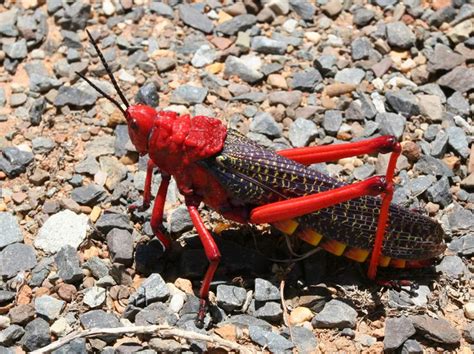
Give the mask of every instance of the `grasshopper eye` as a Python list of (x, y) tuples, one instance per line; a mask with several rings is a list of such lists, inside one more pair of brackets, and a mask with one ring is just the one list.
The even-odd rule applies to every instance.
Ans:
[(134, 119), (130, 122), (130, 126), (133, 130), (137, 130), (138, 128), (138, 124), (136, 120)]

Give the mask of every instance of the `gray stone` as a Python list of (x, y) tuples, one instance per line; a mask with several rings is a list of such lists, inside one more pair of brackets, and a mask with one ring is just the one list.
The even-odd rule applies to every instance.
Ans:
[(26, 350), (30, 352), (34, 350), (38, 349), (47, 345), (51, 342), (50, 333), (50, 329), (48, 323), (44, 320), (40, 318), (36, 318), (25, 326), (25, 333), (21, 340), (22, 345)]
[(174, 90), (171, 98), (171, 102), (177, 104), (198, 104), (203, 103), (208, 93), (208, 88), (199, 87), (188, 85), (183, 85)]
[(421, 194), (427, 190), (436, 180), (437, 179), (433, 176), (429, 175), (430, 176), (421, 176), (417, 178), (410, 181), (409, 187), (411, 191), (412, 196), (417, 196)]
[(375, 15), (374, 11), (360, 7), (355, 10), (353, 14), (353, 23), (358, 26), (361, 27), (368, 25), (371, 22)]
[(386, 24), (386, 28), (387, 36), (387, 40), (390, 46), (402, 49), (408, 49), (412, 47), (415, 43), (416, 38), (414, 34), (411, 30), (405, 23), (401, 22), (394, 22)]
[(57, 107), (69, 106), (73, 108), (81, 108), (88, 107), (94, 105), (97, 99), (97, 95), (92, 91), (86, 92), (74, 87), (65, 86), (61, 86), (58, 91), (58, 93), (54, 100), (53, 104)]
[(214, 27), (212, 21), (205, 15), (200, 12), (194, 7), (186, 4), (183, 4), (178, 7), (178, 11), (180, 19), (187, 25), (205, 33), (211, 33)]
[(165, 72), (172, 70), (176, 67), (176, 60), (172, 58), (166, 57), (162, 58), (160, 58), (155, 61), (155, 63), (157, 67), (158, 72), (162, 73)]
[(455, 17), (457, 12), (455, 8), (452, 6), (446, 6), (440, 9), (439, 9), (433, 13), (428, 17), (427, 21), (430, 26), (438, 27), (442, 25), (444, 22), (448, 23), (452, 21)]
[[(3, 345), (8, 346), (12, 346), (24, 335), (25, 331), (22, 327), (14, 324), (12, 324), (0, 332), (0, 344)], [(0, 348), (0, 353), (4, 353)]]
[(353, 328), (356, 326), (357, 316), (357, 312), (350, 306), (345, 303), (334, 299), (326, 303), (322, 311), (315, 316), (312, 321), (312, 325), (317, 328), (337, 328), (341, 329), (346, 327)]
[(417, 97), (410, 92), (406, 90), (400, 90), (398, 91), (391, 91), (387, 92), (385, 96), (387, 101), (390, 105), (396, 112), (408, 117), (419, 114), (420, 110), (418, 105), (418, 101)]
[(469, 102), (463, 97), (462, 93), (458, 92), (454, 92), (447, 100), (447, 106), (448, 111), (452, 112), (455, 114), (464, 115), (468, 115), (470, 111), (470, 109)]
[(30, 108), (29, 113), (30, 117), (30, 121), (33, 126), (38, 126), (41, 122), (43, 114), (46, 108), (46, 101), (44, 97), (41, 97), (35, 100), (34, 100)]
[(373, 49), (372, 45), (369, 39), (362, 37), (363, 38), (358, 38), (354, 40), (351, 44), (351, 50), (352, 58), (353, 60), (357, 60), (369, 58), (370, 54), (372, 53)]
[(271, 106), (272, 105), (283, 104), (284, 106), (295, 107), (299, 106), (300, 103), (302, 98), (302, 93), (299, 91), (273, 91), (268, 95), (268, 99)]
[(366, 179), (371, 176), (375, 173), (375, 169), (374, 165), (370, 164), (365, 164), (363, 165), (355, 168), (353, 172), (353, 174), (356, 179), (361, 181)]
[(0, 13), (0, 35), (8, 36), (9, 37), (14, 37), (18, 36), (18, 31), (15, 25), (15, 24), (17, 20), (18, 12), (18, 8), (13, 7), (13, 8), (7, 11), (4, 11)]
[(463, 330), (463, 336), (468, 343), (473, 344), (474, 342), (474, 323), (470, 322), (472, 323), (466, 324)]
[(76, 188), (71, 192), (71, 198), (79, 204), (84, 205), (93, 206), (99, 202), (104, 198), (105, 189), (97, 184), (92, 183), (88, 185)]
[(115, 263), (120, 263), (126, 265), (131, 265), (133, 258), (133, 239), (132, 234), (126, 230), (119, 229), (115, 228), (110, 231), (107, 235), (107, 245), (111, 254), (112, 260)]
[(470, 154), (469, 144), (467, 139), (466, 134), (462, 128), (453, 126), (447, 128), (448, 141), (449, 146), (459, 155), (464, 158), (467, 158)]
[(86, 340), (85, 338), (77, 338), (70, 342), (51, 352), (51, 354), (71, 354), (69, 353), (80, 354), (87, 353)]
[(454, 208), (448, 216), (448, 220), (450, 225), (453, 232), (465, 230), (474, 229), (474, 217), (471, 211), (467, 209), (456, 203), (455, 202)]
[(32, 149), (35, 154), (46, 154), (53, 150), (56, 144), (55, 143), (51, 138), (45, 137), (37, 137), (32, 140)]
[(441, 272), (449, 278), (458, 278), (466, 273), (467, 269), (461, 258), (457, 256), (445, 256), (439, 265), (436, 266), (436, 271)]
[(16, 295), (16, 292), (4, 290), (0, 290), (0, 304), (4, 304), (7, 302), (9, 302), (15, 299)]
[(120, 182), (126, 178), (128, 170), (116, 157), (110, 156), (101, 156), (99, 159), (100, 170), (106, 177), (105, 184), (106, 188), (113, 191), (120, 183)]
[(335, 63), (336, 65), (337, 59), (334, 55), (322, 55), (320, 56), (314, 60), (313, 64), (315, 67), (324, 77), (329, 76), (334, 76), (336, 72)]
[(83, 242), (89, 229), (87, 216), (83, 214), (78, 215), (69, 210), (64, 210), (49, 217), (40, 229), (37, 236), (34, 241), (34, 246), (48, 253), (56, 253), (63, 247), (67, 245), (72, 247), (75, 249)]
[(152, 2), (149, 6), (151, 12), (153, 13), (153, 12), (161, 16), (167, 17), (172, 19), (174, 17), (174, 13), (172, 7), (171, 7), (165, 3), (161, 2)]
[(169, 217), (169, 231), (172, 233), (178, 233), (183, 232), (189, 230), (193, 227), (193, 224), (187, 208), (185, 205), (182, 205), (172, 211)]
[(89, 259), (83, 264), (83, 268), (85, 268), (91, 271), (92, 275), (97, 279), (99, 279), (109, 275), (109, 268), (104, 261), (100, 258), (96, 256), (94, 256)]
[(18, 243), (14, 243), (7, 246), (0, 252), (0, 276), (4, 276), (8, 278), (14, 277), (20, 272), (24, 271), (28, 271), (37, 265), (35, 250), (32, 246)]
[(9, 178), (15, 177), (22, 173), (26, 171), (26, 169), (31, 163), (34, 159), (34, 155), (28, 151), (24, 151), (12, 146), (1, 149), (0, 160), (0, 170), (4, 172)]
[(253, 118), (250, 124), (250, 131), (256, 133), (264, 134), (271, 137), (280, 137), (282, 133), (280, 126), (276, 123), (274, 119), (269, 113), (263, 112), (258, 112)]
[(115, 140), (116, 140), (114, 136), (109, 136), (105, 135), (96, 138), (92, 140), (85, 144), (85, 150), (84, 155), (89, 155), (96, 158), (100, 156), (106, 155), (110, 155), (114, 153)]
[[(442, 121), (443, 117), (444, 109), (440, 97), (436, 95), (417, 95), (418, 99), (418, 105), (420, 113), (431, 121), (436, 122)], [(412, 103), (415, 104), (417, 103)]]
[(128, 215), (111, 212), (107, 212), (102, 214), (96, 222), (95, 226), (102, 234), (106, 234), (113, 229), (119, 229), (126, 230), (132, 232), (133, 228), (130, 224)]
[(251, 304), (253, 304), (254, 308), (250, 307), (249, 312), (257, 318), (274, 323), (277, 323), (281, 321), (283, 315), (283, 311), (279, 302), (260, 302), (258, 303), (255, 301)]
[[(140, 87), (135, 97), (136, 104), (143, 104), (147, 105), (151, 107), (157, 107), (159, 104), (159, 98), (158, 89), (157, 85), (153, 82), (149, 82), (144, 85)], [(154, 2), (151, 4), (162, 4), (167, 6), (166, 4), (159, 2), (160, 3)]]
[(426, 339), (432, 340), (438, 343), (447, 344), (457, 344), (461, 341), (461, 337), (457, 330), (444, 318), (433, 318), (426, 315), (420, 315), (418, 316), (412, 316), (411, 319), (413, 324), (417, 331), (421, 333)]
[(450, 187), (448, 178), (444, 175), (438, 182), (434, 183), (431, 187), (427, 189), (426, 193), (429, 201), (440, 204), (444, 207), (448, 206), (452, 201), (452, 196), (449, 189)]
[(464, 62), (463, 56), (454, 52), (447, 46), (443, 44), (440, 43), (436, 44), (434, 49), (433, 54), (428, 57), (429, 58), (427, 68), (429, 72), (447, 71), (451, 70), (456, 67), (460, 65)]
[(44, 296), (36, 297), (34, 305), (35, 305), (35, 309), (38, 315), (43, 317), (50, 321), (58, 318), (65, 304), (65, 301), (57, 299), (51, 296), (47, 295), (42, 295)]
[(278, 334), (268, 330), (263, 329), (258, 326), (249, 326), (249, 333), (251, 340), (263, 347), (267, 347), (269, 351), (274, 352), (281, 352), (286, 351), (294, 347), (293, 343), (282, 336)]
[(276, 301), (280, 300), (280, 292), (277, 287), (267, 280), (259, 278), (256, 278), (255, 281), (254, 297), (256, 301), (264, 302), (269, 301)]
[(76, 283), (82, 280), (83, 276), (82, 270), (79, 264), (79, 260), (76, 249), (68, 245), (61, 248), (55, 257), (55, 262), (57, 266), (58, 272), (58, 276), (62, 279), (67, 283)]
[(289, 129), (289, 139), (291, 143), (294, 147), (303, 147), (309, 144), (310, 141), (316, 136), (318, 131), (315, 123), (307, 119), (299, 118), (292, 122)]
[(289, 0), (290, 8), (294, 11), (304, 20), (312, 20), (314, 15), (316, 11), (316, 9), (309, 1), (305, 0)]
[(23, 236), (19, 227), (18, 222), (15, 216), (7, 212), (0, 212), (0, 230), (2, 230), (0, 237), (0, 249), (11, 244), (23, 241)]
[(105, 302), (106, 298), (106, 289), (97, 286), (93, 286), (93, 287), (88, 288), (84, 291), (84, 295), (83, 302), (90, 308), (96, 308), (100, 306)]
[(28, 53), (28, 51), (25, 39), (21, 39), (11, 44), (6, 44), (2, 47), (8, 57), (12, 59), (20, 59), (20, 60), (26, 57)]
[(285, 329), (282, 334), (291, 339), (294, 344), (296, 348), (297, 353), (308, 354), (313, 352), (318, 345), (316, 337), (314, 333), (306, 327), (294, 326), (291, 330), (291, 335), (290, 331)]
[(74, 168), (75, 168), (76, 173), (83, 174), (95, 175), (99, 170), (99, 164), (94, 156), (87, 155), (83, 160), (76, 164)]
[(458, 66), (446, 74), (439, 78), (437, 82), (441, 86), (447, 87), (453, 90), (458, 91), (462, 93), (467, 92), (474, 89), (474, 69)]
[(234, 286), (224, 285), (217, 285), (217, 301), (218, 305), (226, 311), (230, 312), (238, 308), (241, 308), (245, 301), (247, 292), (244, 288)]
[(144, 304), (149, 304), (154, 302), (166, 300), (169, 296), (170, 292), (168, 287), (159, 273), (154, 273), (147, 278), (140, 286), (135, 293), (131, 295), (128, 302), (137, 306), (141, 306)]
[(365, 71), (361, 69), (357, 68), (346, 68), (337, 72), (335, 76), (335, 81), (340, 83), (344, 83), (356, 85), (359, 85), (365, 76)]
[(256, 24), (257, 20), (256, 16), (249, 14), (245, 14), (236, 16), (231, 19), (224, 22), (220, 24), (216, 27), (216, 31), (231, 36), (236, 34), (239, 32), (244, 31), (250, 28), (255, 24)]
[(31, 278), (28, 283), (31, 287), (36, 287), (41, 285), (48, 275), (50, 271), (50, 269), (53, 263), (53, 259), (49, 257), (43, 257), (34, 268), (31, 273)]
[[(111, 313), (107, 313), (102, 310), (90, 310), (80, 315), (79, 319), (82, 325), (85, 329), (96, 328), (115, 328), (123, 326), (115, 315)], [(99, 337), (99, 338), (107, 342), (112, 342), (118, 337), (115, 335), (106, 335)]]
[(382, 135), (392, 135), (399, 139), (403, 136), (403, 134), (406, 122), (406, 118), (401, 115), (393, 113), (377, 113), (375, 120), (379, 125), (379, 129)]
[(290, 87), (294, 90), (298, 90), (310, 92), (313, 92), (317, 85), (322, 81), (322, 77), (318, 70), (310, 68), (312, 69), (308, 69), (294, 73), (291, 81), (290, 79)]
[(437, 158), (443, 157), (448, 147), (448, 136), (449, 135), (442, 131), (436, 136), (436, 139), (431, 142), (431, 156), (433, 156)]
[(210, 45), (206, 44), (204, 44), (196, 51), (191, 61), (192, 65), (197, 68), (201, 68), (207, 65), (211, 64), (215, 61), (217, 57), (217, 53)]
[(403, 354), (423, 354), (423, 349), (419, 342), (415, 340), (407, 340), (403, 345), (401, 352)]
[(236, 75), (246, 82), (251, 83), (255, 83), (263, 78), (263, 73), (253, 67), (249, 67), (245, 60), (231, 55), (227, 57), (225, 63), (225, 67), (224, 74), (227, 76)]
[(10, 97), (10, 106), (13, 108), (18, 107), (22, 105), (26, 102), (27, 98), (27, 97), (25, 93), (12, 93)]
[(232, 316), (228, 319), (226, 321), (222, 322), (222, 325), (229, 324), (235, 325), (236, 326), (240, 328), (248, 328), (252, 326), (260, 327), (261, 328), (266, 330), (270, 330), (272, 329), (272, 325), (264, 320), (258, 319), (252, 316), (244, 314), (240, 314), (242, 315), (236, 315)]
[(170, 310), (170, 309), (166, 304), (160, 303), (153, 303), (142, 310), (136, 315), (135, 320), (135, 325), (141, 326), (154, 325), (169, 325), (174, 326), (178, 320), (178, 316)]
[(361, 104), (361, 108), (364, 113), (366, 118), (369, 119), (373, 119), (371, 118), (375, 117), (378, 112), (370, 96), (359, 90), (357, 92)]
[(287, 44), (284, 42), (279, 41), (262, 36), (257, 36), (252, 38), (251, 47), (254, 51), (265, 54), (278, 54), (282, 55), (286, 52)]
[(443, 176), (452, 177), (453, 173), (446, 164), (442, 161), (430, 156), (423, 155), (414, 166), (414, 170), (422, 173), (428, 175)]
[(385, 334), (383, 344), (384, 342), (384, 350), (389, 351), (394, 351), (400, 347), (404, 342), (416, 333), (416, 331), (412, 323), (408, 318), (403, 316), (398, 318), (388, 318), (385, 323)]
[(341, 111), (335, 110), (327, 110), (324, 115), (323, 122), (323, 127), (326, 132), (331, 135), (336, 135), (340, 128), (343, 120), (342, 113)]

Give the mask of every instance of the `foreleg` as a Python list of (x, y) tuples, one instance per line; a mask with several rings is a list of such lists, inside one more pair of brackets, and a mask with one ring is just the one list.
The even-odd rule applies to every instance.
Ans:
[(199, 213), (197, 208), (198, 208), (200, 201), (193, 196), (185, 196), (185, 202), (189, 212), (192, 221), (197, 231), (204, 248), (206, 256), (209, 262), (209, 266), (207, 270), (200, 289), (200, 305), (197, 322), (199, 326), (203, 326), (203, 322), (206, 312), (208, 299), (210, 284), (211, 283), (218, 266), (221, 259), (221, 254), (212, 236), (205, 226)]

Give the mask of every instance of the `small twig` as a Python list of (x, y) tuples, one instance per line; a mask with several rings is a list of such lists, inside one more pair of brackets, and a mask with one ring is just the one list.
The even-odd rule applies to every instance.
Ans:
[(164, 338), (177, 337), (193, 340), (205, 341), (211, 343), (245, 354), (253, 354), (255, 352), (238, 344), (238, 343), (224, 339), (214, 334), (211, 335), (198, 333), (184, 330), (163, 325), (151, 325), (149, 326), (133, 326), (113, 328), (94, 328), (73, 332), (58, 340), (44, 347), (34, 351), (30, 354), (37, 354), (48, 353), (78, 338), (97, 336), (107, 334), (119, 334), (138, 333), (143, 334), (147, 333), (151, 334), (154, 333), (160, 337)]
[(289, 329), (290, 337), (293, 344), (294, 344), (292, 329), (292, 327), (289, 320), (289, 315), (286, 306), (284, 296), (284, 292), (285, 282), (283, 279), (280, 284), (280, 298), (283, 311), (283, 319), (285, 324)]

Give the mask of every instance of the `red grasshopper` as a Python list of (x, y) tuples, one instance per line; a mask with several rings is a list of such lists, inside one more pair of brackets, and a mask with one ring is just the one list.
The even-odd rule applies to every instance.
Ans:
[[(391, 266), (400, 268), (426, 266), (435, 257), (444, 251), (443, 231), (439, 224), (427, 217), (392, 204), (394, 170), (402, 148), (393, 136), (383, 136), (359, 142), (291, 149), (275, 152), (266, 149), (236, 132), (228, 129), (217, 119), (203, 116), (178, 115), (173, 112), (158, 111), (146, 105), (130, 105), (123, 94), (92, 36), (87, 33), (126, 109), (82, 75), (77, 73), (96, 90), (120, 109), (127, 121), (130, 138), (140, 155), (149, 154), (143, 204), (144, 209), (150, 205), (153, 168), (158, 168), (163, 178), (155, 199), (150, 225), (166, 251), (171, 242), (162, 231), (163, 212), (170, 176), (174, 177), (204, 247), (205, 253), (210, 263), (200, 289), (201, 304), (198, 319), (201, 324), (205, 315), (210, 284), (221, 258), (217, 245), (200, 217), (198, 206), (203, 202), (227, 218), (242, 223), (270, 223), (288, 235), (294, 235), (315, 246), (319, 246), (335, 255), (343, 255), (360, 263), (370, 259), (368, 277), (374, 280), (378, 266)], [(311, 164), (378, 152), (392, 152), (385, 177), (377, 176), (358, 183), (347, 185), (306, 167)]]

